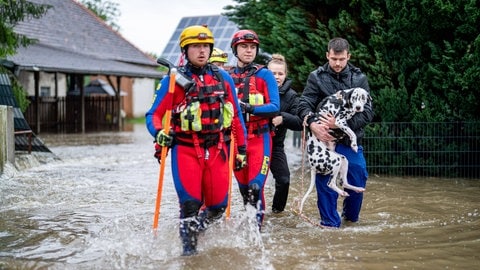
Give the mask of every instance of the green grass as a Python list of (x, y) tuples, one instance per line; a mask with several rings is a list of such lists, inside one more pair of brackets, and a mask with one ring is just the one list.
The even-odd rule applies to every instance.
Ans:
[(127, 123), (140, 124), (144, 124), (145, 122), (145, 117), (140, 117), (136, 118), (127, 118), (126, 121)]

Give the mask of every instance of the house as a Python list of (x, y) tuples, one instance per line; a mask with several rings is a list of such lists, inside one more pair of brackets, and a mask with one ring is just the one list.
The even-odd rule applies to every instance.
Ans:
[[(33, 3), (51, 5), (50, 9), (40, 19), (28, 19), (15, 26), (14, 31), (37, 41), (36, 43), (25, 48), (20, 47), (15, 55), (6, 58), (14, 64), (12, 69), (22, 86), (27, 90), (32, 102), (25, 115), (35, 133), (55, 131), (79, 132), (92, 131), (89, 124), (110, 119), (109, 128), (117, 129), (121, 124), (120, 119), (123, 113), (128, 117), (142, 117), (149, 108), (157, 81), (164, 75), (157, 70), (159, 66), (155, 59), (140, 50), (76, 0), (28, 0)], [(98, 108), (97, 104), (89, 108), (90, 97), (83, 95), (84, 86), (96, 79), (103, 79), (116, 91), (115, 97), (109, 101), (117, 103), (113, 111), (108, 112), (109, 116), (87, 115), (85, 111), (92, 108), (104, 113), (105, 108)], [(72, 128), (62, 128), (73, 122), (77, 124)], [(76, 106), (74, 112), (68, 110)], [(69, 95), (76, 92), (81, 95)], [(125, 93), (120, 96), (120, 89)], [(73, 101), (80, 104), (74, 105)]]

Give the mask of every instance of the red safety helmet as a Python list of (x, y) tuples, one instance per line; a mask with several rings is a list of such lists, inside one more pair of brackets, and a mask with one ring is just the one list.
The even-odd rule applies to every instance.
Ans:
[(236, 49), (238, 44), (243, 43), (253, 43), (257, 44), (257, 53), (258, 55), (259, 46), (260, 44), (258, 36), (253, 30), (239, 30), (233, 35), (231, 43), (231, 48), (234, 55), (237, 56), (237, 51)]

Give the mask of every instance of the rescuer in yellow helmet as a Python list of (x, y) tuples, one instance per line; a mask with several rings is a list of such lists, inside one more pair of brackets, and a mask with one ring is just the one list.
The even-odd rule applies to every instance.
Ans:
[(211, 63), (221, 68), (224, 68), (225, 65), (228, 61), (228, 54), (221, 50), (221, 49), (215, 47), (214, 46), (213, 51), (209, 60), (210, 62)]
[[(246, 131), (233, 80), (226, 71), (208, 62), (213, 50), (214, 38), (211, 31), (205, 25), (193, 25), (184, 29), (180, 36), (179, 44), (186, 63), (175, 72), (164, 77), (155, 93), (154, 100), (150, 109), (146, 114), (146, 127), (155, 140), (155, 148), (164, 153), (164, 147), (170, 150), (172, 177), (177, 194), (180, 211), (179, 233), (183, 248), (183, 255), (187, 256), (197, 253), (197, 238), (199, 233), (205, 230), (216, 221), (221, 219), (228, 205), (231, 170), (243, 168), (246, 164)], [(160, 163), (165, 164), (165, 154), (160, 154)], [(232, 153), (235, 147), (235, 157), (228, 159)], [(175, 84), (170, 84), (171, 77), (175, 78)], [(230, 141), (235, 134), (234, 143)], [(177, 81), (181, 74), (182, 79)]]

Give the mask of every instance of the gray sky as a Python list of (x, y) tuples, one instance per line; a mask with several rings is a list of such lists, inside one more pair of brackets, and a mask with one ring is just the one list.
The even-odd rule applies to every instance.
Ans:
[(233, 5), (238, 4), (232, 0), (130, 0), (111, 0), (118, 3), (121, 14), (116, 23), (120, 26), (120, 33), (128, 40), (144, 52), (151, 52), (160, 55), (168, 42), (182, 17), (210, 15), (217, 15), (224, 12), (223, 7), (227, 5)]

